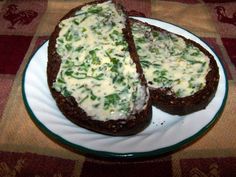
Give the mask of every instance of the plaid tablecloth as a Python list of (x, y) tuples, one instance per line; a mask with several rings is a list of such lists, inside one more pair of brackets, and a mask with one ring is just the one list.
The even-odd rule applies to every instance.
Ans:
[(124, 5), (127, 10), (135, 10), (143, 13), (148, 17), (154, 18), (169, 22), (185, 28), (203, 39), (214, 49), (221, 59), (227, 72), (227, 78), (229, 82), (229, 93), (225, 108), (217, 122), (209, 131), (196, 141), (189, 145), (177, 151), (157, 157), (153, 157), (142, 159), (104, 159), (86, 156), (72, 151), (64, 147), (53, 141), (38, 129), (29, 116), (24, 105), (22, 97), (22, 73), (33, 52), (46, 40), (54, 28), (59, 19), (70, 9), (89, 1), (85, 0), (70, 0), (66, 1), (60, 0), (0, 0), (0, 36), (0, 177), (13, 177), (17, 176), (28, 177), (44, 177), (48, 176), (53, 177), (90, 177), (94, 176), (99, 177), (122, 177), (127, 176), (132, 177), (136, 176), (145, 177), (168, 177), (172, 176), (179, 177), (236, 177), (236, 71), (236, 2), (228, 0), (224, 1), (220, 0), (170, 0), (166, 1), (158, 0), (118, 0)]

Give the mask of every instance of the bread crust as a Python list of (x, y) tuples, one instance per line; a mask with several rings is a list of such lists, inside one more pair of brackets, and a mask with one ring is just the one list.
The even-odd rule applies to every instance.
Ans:
[[(194, 94), (189, 96), (183, 97), (177, 97), (172, 91), (171, 93), (171, 88), (156, 88), (149, 86), (150, 94), (151, 94), (152, 104), (156, 106), (158, 108), (168, 113), (175, 115), (184, 115), (188, 114), (204, 109), (214, 97), (216, 92), (219, 80), (219, 73), (217, 64), (213, 56), (205, 49), (202, 46), (195, 42), (189, 39), (187, 39), (182, 36), (175, 34), (177, 36), (182, 38), (186, 43), (187, 44), (191, 44), (196, 47), (207, 56), (209, 57), (210, 61), (209, 66), (211, 69), (206, 76), (206, 83), (205, 87)], [(135, 19), (129, 19), (131, 20), (131, 24), (135, 22), (143, 24), (149, 26), (153, 30), (162, 32), (163, 31), (170, 33), (172, 32), (170, 32), (155, 26), (140, 21)]]
[[(61, 93), (56, 91), (52, 86), (55, 81), (60, 68), (61, 60), (60, 56), (57, 54), (55, 46), (56, 42), (60, 29), (58, 25), (57, 25), (54, 30), (50, 37), (49, 41), (48, 54), (47, 74), (48, 80), (48, 84), (52, 95), (55, 100), (58, 107), (63, 114), (70, 120), (76, 124), (87, 129), (97, 132), (109, 135), (118, 136), (123, 136), (135, 134), (141, 131), (148, 126), (151, 120), (152, 114), (151, 103), (148, 89), (146, 89), (148, 98), (144, 109), (140, 110), (135, 113), (130, 115), (125, 119), (114, 120), (102, 121), (96, 120), (86, 114), (86, 113), (82, 108), (78, 107), (77, 103), (73, 97), (64, 97)], [(147, 85), (139, 60), (135, 47), (134, 42), (132, 37), (130, 23), (128, 18), (126, 15), (126, 27), (123, 31), (124, 36), (128, 43), (128, 47), (131, 57), (136, 64), (136, 68), (138, 73), (140, 73), (141, 84), (147, 88)], [(94, 1), (77, 7), (73, 9), (69, 12), (60, 20), (58, 24), (63, 20), (68, 18), (74, 16), (75, 12), (81, 9), (84, 5), (95, 4), (105, 2), (104, 0)], [(118, 9), (123, 10), (122, 6), (115, 4)]]

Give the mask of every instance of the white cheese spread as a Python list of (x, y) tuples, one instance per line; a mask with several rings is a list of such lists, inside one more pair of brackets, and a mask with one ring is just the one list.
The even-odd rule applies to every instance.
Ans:
[(132, 59), (128, 50), (128, 44), (124, 38), (122, 30), (125, 26), (125, 18), (124, 14), (116, 9), (114, 4), (109, 1), (100, 4), (86, 5), (76, 12), (75, 16), (61, 21), (59, 25), (60, 29), (59, 35), (56, 41), (56, 48), (57, 52), (61, 58), (61, 65), (56, 80), (53, 85), (54, 88), (65, 96), (70, 96), (74, 97), (79, 106), (90, 116), (94, 119), (104, 121), (122, 119), (135, 112), (139, 109), (143, 108), (146, 102), (146, 88), (142, 85), (136, 70), (136, 66)]

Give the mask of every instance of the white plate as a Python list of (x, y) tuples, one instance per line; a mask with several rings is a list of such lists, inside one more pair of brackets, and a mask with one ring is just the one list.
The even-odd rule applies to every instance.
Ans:
[(41, 129), (45, 133), (60, 143), (80, 152), (105, 157), (124, 157), (128, 158), (158, 155), (175, 150), (188, 143), (193, 141), (208, 130), (210, 126), (214, 123), (219, 115), (222, 111), (226, 101), (228, 89), (228, 86), (225, 72), (220, 60), (210, 47), (195, 35), (186, 30), (171, 24), (161, 21), (152, 19), (136, 17), (136, 19), (143, 21), (162, 28), (190, 39), (198, 43), (211, 53), (214, 57), (218, 65), (220, 77), (218, 87), (214, 98), (205, 109), (185, 116), (174, 116), (161, 111), (153, 106), (153, 115), (151, 124), (143, 131), (133, 136), (119, 137), (108, 136), (87, 130), (76, 125), (67, 119), (59, 110), (55, 102), (50, 93), (47, 83), (46, 69), (47, 63), (47, 52), (48, 42), (44, 43), (36, 52), (32, 57), (25, 69), (23, 77), (22, 88), (24, 102), (29, 113), (33, 120)]

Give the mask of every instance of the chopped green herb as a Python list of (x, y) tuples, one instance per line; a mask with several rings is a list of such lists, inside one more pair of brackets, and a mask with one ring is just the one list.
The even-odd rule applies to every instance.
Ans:
[(93, 14), (101, 12), (103, 9), (104, 8), (100, 7), (93, 6), (89, 8), (88, 9), (88, 13), (92, 13)]
[(151, 53), (160, 54), (160, 52), (158, 48), (154, 46), (155, 47), (151, 46), (150, 46), (149, 50)]
[(115, 106), (119, 103), (120, 99), (120, 97), (117, 93), (113, 93), (115, 94), (112, 94), (105, 96), (104, 105), (104, 109), (109, 109), (112, 105), (114, 107)]
[(63, 67), (64, 68), (70, 68), (74, 66), (74, 62), (69, 59), (71, 58), (69, 58), (64, 62)]
[(77, 79), (83, 79), (87, 78), (87, 74), (85, 73), (78, 73), (75, 75), (76, 74), (70, 76), (74, 78)]
[(158, 67), (162, 66), (161, 65), (156, 63), (153, 63), (153, 66)]
[(65, 34), (65, 38), (67, 41), (71, 41), (73, 39), (73, 35), (72, 35), (70, 30)]
[(87, 13), (86, 16), (79, 22), (82, 23), (87, 17)]
[(145, 43), (146, 41), (145, 37), (139, 37), (141, 38), (137, 38), (136, 41), (139, 43)]
[(80, 52), (84, 47), (78, 47), (74, 50), (77, 52)]
[(65, 82), (63, 78), (59, 77), (57, 80), (59, 83), (64, 84), (65, 84)]
[(94, 79), (99, 80), (103, 80), (103, 78), (104, 74), (102, 73), (98, 74), (97, 76), (93, 77)]
[(70, 93), (65, 87), (63, 91), (62, 89), (62, 94), (66, 97), (70, 96), (71, 95), (71, 91)]
[(70, 51), (72, 48), (71, 44), (66, 44), (65, 47), (67, 50), (68, 51)]
[(56, 40), (60, 43), (64, 43), (63, 39), (59, 38)]
[(117, 42), (116, 40), (115, 45), (120, 46), (118, 45), (126, 46), (127, 45), (126, 41), (122, 40), (118, 41)]
[(114, 78), (113, 76), (112, 83), (118, 83), (118, 84), (122, 83), (124, 79), (125, 79), (123, 75), (120, 74), (116, 74)]
[(98, 65), (102, 63), (101, 62), (99, 58), (98, 58), (96, 54), (96, 50), (92, 50), (90, 51), (89, 52), (90, 56), (91, 54), (92, 60), (92, 64)]
[(73, 22), (74, 23), (77, 25), (81, 24), (76, 20), (78, 19), (74, 19)]
[(177, 97), (181, 97), (183, 94), (183, 90), (179, 89), (178, 89), (175, 94), (176, 94)]
[(200, 54), (200, 50), (198, 50), (190, 54), (192, 56), (199, 56)]
[(202, 73), (204, 71), (204, 67), (202, 67), (197, 70), (198, 73)]
[(185, 60), (191, 64), (202, 64), (202, 62), (200, 61), (188, 59)]
[(114, 41), (119, 42), (123, 41), (123, 39), (122, 34), (117, 31), (118, 30), (113, 30), (112, 33), (109, 34), (109, 37)]
[(154, 37), (158, 37), (159, 36), (159, 32), (155, 31), (152, 31), (153, 38)]
[(140, 62), (142, 66), (142, 67), (147, 68), (149, 68), (152, 64), (152, 63), (146, 60), (140, 60)]
[(136, 50), (141, 50), (143, 48), (141, 46), (137, 45)]
[(88, 99), (89, 96), (88, 95), (86, 96), (82, 99), (80, 100), (78, 104), (82, 104), (86, 99)]
[(94, 103), (93, 107), (96, 108), (101, 104), (99, 103), (95, 104)]
[(128, 113), (130, 109), (129, 101), (128, 103), (125, 99), (124, 101), (120, 101), (123, 103), (120, 105), (119, 111), (122, 111), (124, 113)]
[(172, 34), (171, 34), (169, 35), (168, 35), (171, 40), (171, 41), (176, 42), (178, 42), (177, 36), (176, 36)]
[(118, 36), (119, 35), (121, 34), (116, 30), (113, 30), (112, 34), (114, 34)]
[(73, 73), (73, 71), (69, 69), (65, 71), (65, 75), (67, 76), (71, 76)]
[(115, 56), (119, 57), (123, 57), (121, 58), (125, 57), (123, 54), (115, 54)]
[(86, 62), (83, 62), (79, 67), (79, 69), (83, 71), (88, 72), (88, 70), (90, 66), (90, 64)]
[(90, 99), (94, 100), (97, 99), (97, 96), (93, 94), (95, 93), (92, 92), (92, 90), (90, 90)]
[(87, 31), (87, 29), (83, 27), (82, 29), (82, 33), (83, 32)]

